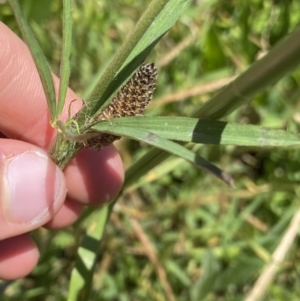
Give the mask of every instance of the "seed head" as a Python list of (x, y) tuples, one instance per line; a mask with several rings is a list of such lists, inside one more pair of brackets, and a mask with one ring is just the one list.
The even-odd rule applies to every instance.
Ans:
[[(94, 120), (105, 120), (122, 117), (141, 115), (145, 111), (146, 107), (152, 99), (153, 93), (156, 87), (157, 69), (153, 63), (148, 64), (142, 64), (130, 79), (121, 89), (116, 96), (111, 102)], [(99, 133), (100, 135), (89, 139), (85, 142), (85, 146), (94, 148), (94, 149), (98, 150), (110, 144), (121, 137), (109, 134)]]

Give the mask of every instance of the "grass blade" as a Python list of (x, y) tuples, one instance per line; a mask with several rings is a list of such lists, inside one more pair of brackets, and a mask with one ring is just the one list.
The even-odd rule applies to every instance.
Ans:
[(139, 117), (131, 117), (117, 118), (101, 122), (92, 128), (101, 132), (112, 132), (117, 131), (121, 128), (126, 128), (128, 127), (142, 129), (146, 131), (150, 131), (155, 134), (165, 139), (178, 141), (208, 144), (229, 145), (245, 146), (266, 147), (299, 147), (300, 143), (299, 134), (293, 133), (278, 129), (267, 128), (259, 126), (253, 125), (229, 123), (220, 121), (210, 120), (200, 120), (196, 118), (159, 116), (141, 116)]
[(107, 133), (126, 137), (140, 141), (142, 141), (150, 145), (154, 146), (186, 160), (191, 163), (195, 164), (196, 166), (206, 170), (210, 172), (215, 176), (227, 183), (228, 185), (233, 186), (233, 182), (232, 178), (217, 167), (207, 161), (203, 158), (199, 156), (182, 146), (174, 142), (165, 139), (152, 133), (153, 132), (146, 131), (137, 127), (117, 127), (112, 130), (107, 129)]
[[(254, 64), (246, 71), (227, 86), (195, 113), (193, 117), (209, 119), (219, 119), (227, 115), (239, 107), (248, 102), (250, 97), (288, 73), (300, 63), (300, 28), (292, 33), (267, 54), (259, 61)], [(133, 182), (144, 174), (148, 172), (159, 163), (168, 158), (169, 154), (156, 149), (152, 149), (129, 168), (126, 173), (127, 177), (125, 181), (126, 186)]]
[(292, 33), (280, 42), (261, 59), (256, 62), (247, 70), (228, 85), (218, 94), (192, 115), (194, 117), (210, 119), (218, 119), (226, 116), (242, 105), (248, 102), (251, 97), (262, 90), (275, 82), (290, 72), (300, 64), (300, 58), (299, 54), (300, 50), (300, 29), (298, 29)]
[(54, 86), (51, 73), (46, 59), (38, 43), (30, 26), (28, 22), (23, 14), (18, 1), (16, 0), (9, 0), (9, 3), (14, 13), (16, 20), (24, 38), (29, 48), (37, 68), (43, 87), (46, 97), (49, 110), (50, 118), (52, 125), (54, 121), (56, 114), (56, 100)]
[(160, 39), (170, 28), (176, 21), (190, 2), (190, 0), (153, 0), (139, 20), (134, 29), (128, 36), (125, 42), (116, 54), (106, 70), (100, 79), (98, 84), (93, 91), (90, 97), (85, 101), (89, 104), (83, 109), (79, 120), (85, 116), (93, 116), (100, 110), (103, 105), (116, 90), (126, 79), (145, 59), (155, 45)]
[(99, 237), (102, 237), (105, 226), (107, 220), (108, 212), (107, 214), (108, 206), (104, 206), (101, 210), (95, 213), (84, 237), (78, 250), (74, 269), (72, 271), (71, 279), (69, 289), (68, 301), (89, 300), (90, 289), (92, 281), (92, 277), (94, 273), (95, 264), (100, 246)]
[(203, 270), (199, 279), (195, 282), (191, 288), (190, 293), (190, 300), (194, 301), (203, 300), (205, 300), (204, 299), (208, 293), (212, 291), (216, 280), (221, 270), (221, 268), (220, 264), (217, 259), (214, 255), (210, 250), (207, 250), (202, 259), (202, 263), (201, 266)]
[(69, 79), (71, 70), (70, 61), (72, 41), (72, 17), (71, 0), (64, 0), (63, 3), (63, 42), (61, 56), (60, 82), (59, 91), (58, 101), (56, 113), (56, 119), (58, 119), (63, 109), (66, 95), (69, 83)]

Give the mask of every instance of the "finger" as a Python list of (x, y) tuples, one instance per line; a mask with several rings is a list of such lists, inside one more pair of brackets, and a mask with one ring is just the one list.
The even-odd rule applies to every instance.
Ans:
[[(0, 49), (1, 53), (0, 60), (0, 117), (0, 130), (8, 137), (26, 141), (40, 146), (44, 148), (48, 148), (55, 134), (55, 130), (49, 125), (49, 116), (46, 99), (38, 73), (31, 55), (27, 47), (10, 29), (0, 22)], [(78, 97), (70, 90), (68, 89), (66, 109), (70, 102)], [(81, 101), (73, 103), (72, 108), (77, 111), (81, 105)], [(57, 89), (59, 81), (56, 76), (52, 76)], [(62, 113), (62, 118), (66, 119), (67, 113), (67, 109)]]
[[(48, 228), (56, 229), (65, 227), (71, 225), (80, 215), (84, 207), (78, 203), (89, 205), (97, 205), (113, 199), (117, 194), (123, 182), (124, 177), (124, 173), (118, 173), (119, 170), (123, 170), (123, 164), (120, 158), (115, 151), (114, 146), (110, 146), (103, 149), (101, 153), (95, 151), (91, 149), (82, 150), (70, 163), (65, 170), (67, 185), (71, 192), (68, 196), (72, 199), (67, 199), (64, 205), (52, 220), (45, 225)], [(79, 202), (79, 203), (72, 201), (74, 200)]]
[[(0, 93), (0, 130), (7, 136), (31, 142), (44, 148), (48, 148), (54, 136), (55, 132), (50, 126), (47, 106), (44, 93), (41, 85), (40, 80), (31, 56), (26, 45), (3, 24), (0, 23), (0, 48), (1, 52), (0, 61), (0, 69), (3, 70), (0, 74)], [(104, 150), (97, 153), (93, 151), (83, 153), (91, 157), (85, 160), (89, 166), (82, 165), (84, 158), (73, 160), (72, 167), (72, 173), (66, 171), (68, 190), (69, 195), (78, 201), (87, 204), (91, 203), (94, 204), (96, 199), (101, 202), (116, 194), (119, 190), (122, 184), (124, 176), (124, 172), (120, 157), (114, 148), (110, 148), (110, 156), (107, 156), (107, 151)], [(74, 183), (69, 177), (80, 178), (82, 173), (86, 174), (92, 170), (95, 176), (92, 183), (85, 182), (82, 190), (77, 189), (78, 182)], [(73, 100), (79, 98), (69, 89), (66, 100), (66, 106), (62, 115), (65, 119), (67, 115), (68, 104)], [(97, 168), (95, 172), (95, 164), (101, 166), (106, 165), (111, 172), (107, 175)], [(81, 100), (71, 105), (75, 112), (81, 104)], [(54, 82), (57, 87), (58, 79), (54, 76)], [(95, 187), (102, 185), (102, 189), (95, 189)], [(98, 192), (104, 194), (97, 196), (94, 194)], [(101, 183), (115, 183), (113, 184), (103, 185)], [(109, 160), (105, 163), (104, 164), (104, 160)]]
[(48, 156), (46, 152), (39, 148), (27, 143), (15, 140), (4, 139), (0, 139), (0, 236), (0, 240), (30, 231), (44, 224), (54, 217), (65, 200), (66, 194), (66, 189), (65, 178), (62, 172)]
[(68, 226), (74, 223), (78, 218), (82, 212), (84, 208), (84, 206), (77, 202), (75, 202), (67, 198), (65, 202), (58, 212), (54, 217), (54, 218), (44, 225), (44, 227), (52, 229), (60, 229)]
[(31, 272), (36, 265), (38, 261), (39, 257), (39, 253), (37, 248), (35, 244), (32, 240), (28, 235), (22, 235), (0, 241), (0, 279), (10, 280), (17, 279), (25, 276)]
[(94, 205), (103, 203), (113, 199), (118, 193), (124, 179), (123, 168), (123, 164), (113, 145), (104, 148), (101, 152), (97, 152), (92, 149), (83, 149), (70, 163), (65, 170), (66, 181), (69, 189), (69, 196), (71, 199), (79, 201), (85, 204), (89, 204)]

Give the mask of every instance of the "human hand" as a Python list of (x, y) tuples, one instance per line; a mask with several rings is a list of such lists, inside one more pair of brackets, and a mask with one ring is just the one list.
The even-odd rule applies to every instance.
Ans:
[[(58, 229), (70, 225), (79, 217), (84, 205), (96, 205), (111, 200), (119, 191), (123, 183), (124, 175), (122, 162), (115, 148), (111, 145), (98, 152), (91, 149), (83, 149), (70, 163), (63, 173), (46, 154), (51, 142), (55, 136), (55, 130), (49, 125), (49, 116), (45, 97), (39, 76), (28, 48), (10, 29), (0, 22), (0, 173), (0, 279), (14, 279), (22, 277), (29, 273), (38, 262), (39, 254), (37, 247), (27, 233), (41, 226)], [(65, 110), (62, 115), (62, 119), (66, 120), (68, 104), (75, 99), (79, 99), (70, 89), (67, 94)], [(72, 104), (74, 112), (78, 111), (81, 102), (77, 101)], [(59, 80), (54, 76), (55, 87), (57, 91)]]

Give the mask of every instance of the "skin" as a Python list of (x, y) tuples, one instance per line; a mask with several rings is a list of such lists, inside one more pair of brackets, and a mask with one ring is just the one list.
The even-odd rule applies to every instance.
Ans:
[[(28, 234), (32, 230), (42, 226), (54, 229), (59, 229), (68, 226), (78, 219), (85, 205), (99, 205), (112, 199), (120, 191), (124, 178), (124, 171), (122, 161), (115, 148), (111, 145), (98, 152), (91, 149), (83, 149), (70, 163), (63, 172), (59, 169), (47, 155), (50, 145), (56, 133), (49, 123), (49, 116), (45, 97), (41, 83), (31, 55), (26, 45), (8, 28), (0, 21), (0, 230), (0, 279), (16, 279), (25, 276), (33, 270), (39, 260), (39, 250)], [(72, 113), (76, 113), (80, 108), (82, 103), (73, 91), (68, 90), (65, 108), (61, 119), (66, 120), (69, 103), (75, 99), (79, 100), (72, 103)], [(59, 79), (53, 75), (56, 90), (58, 90)]]

